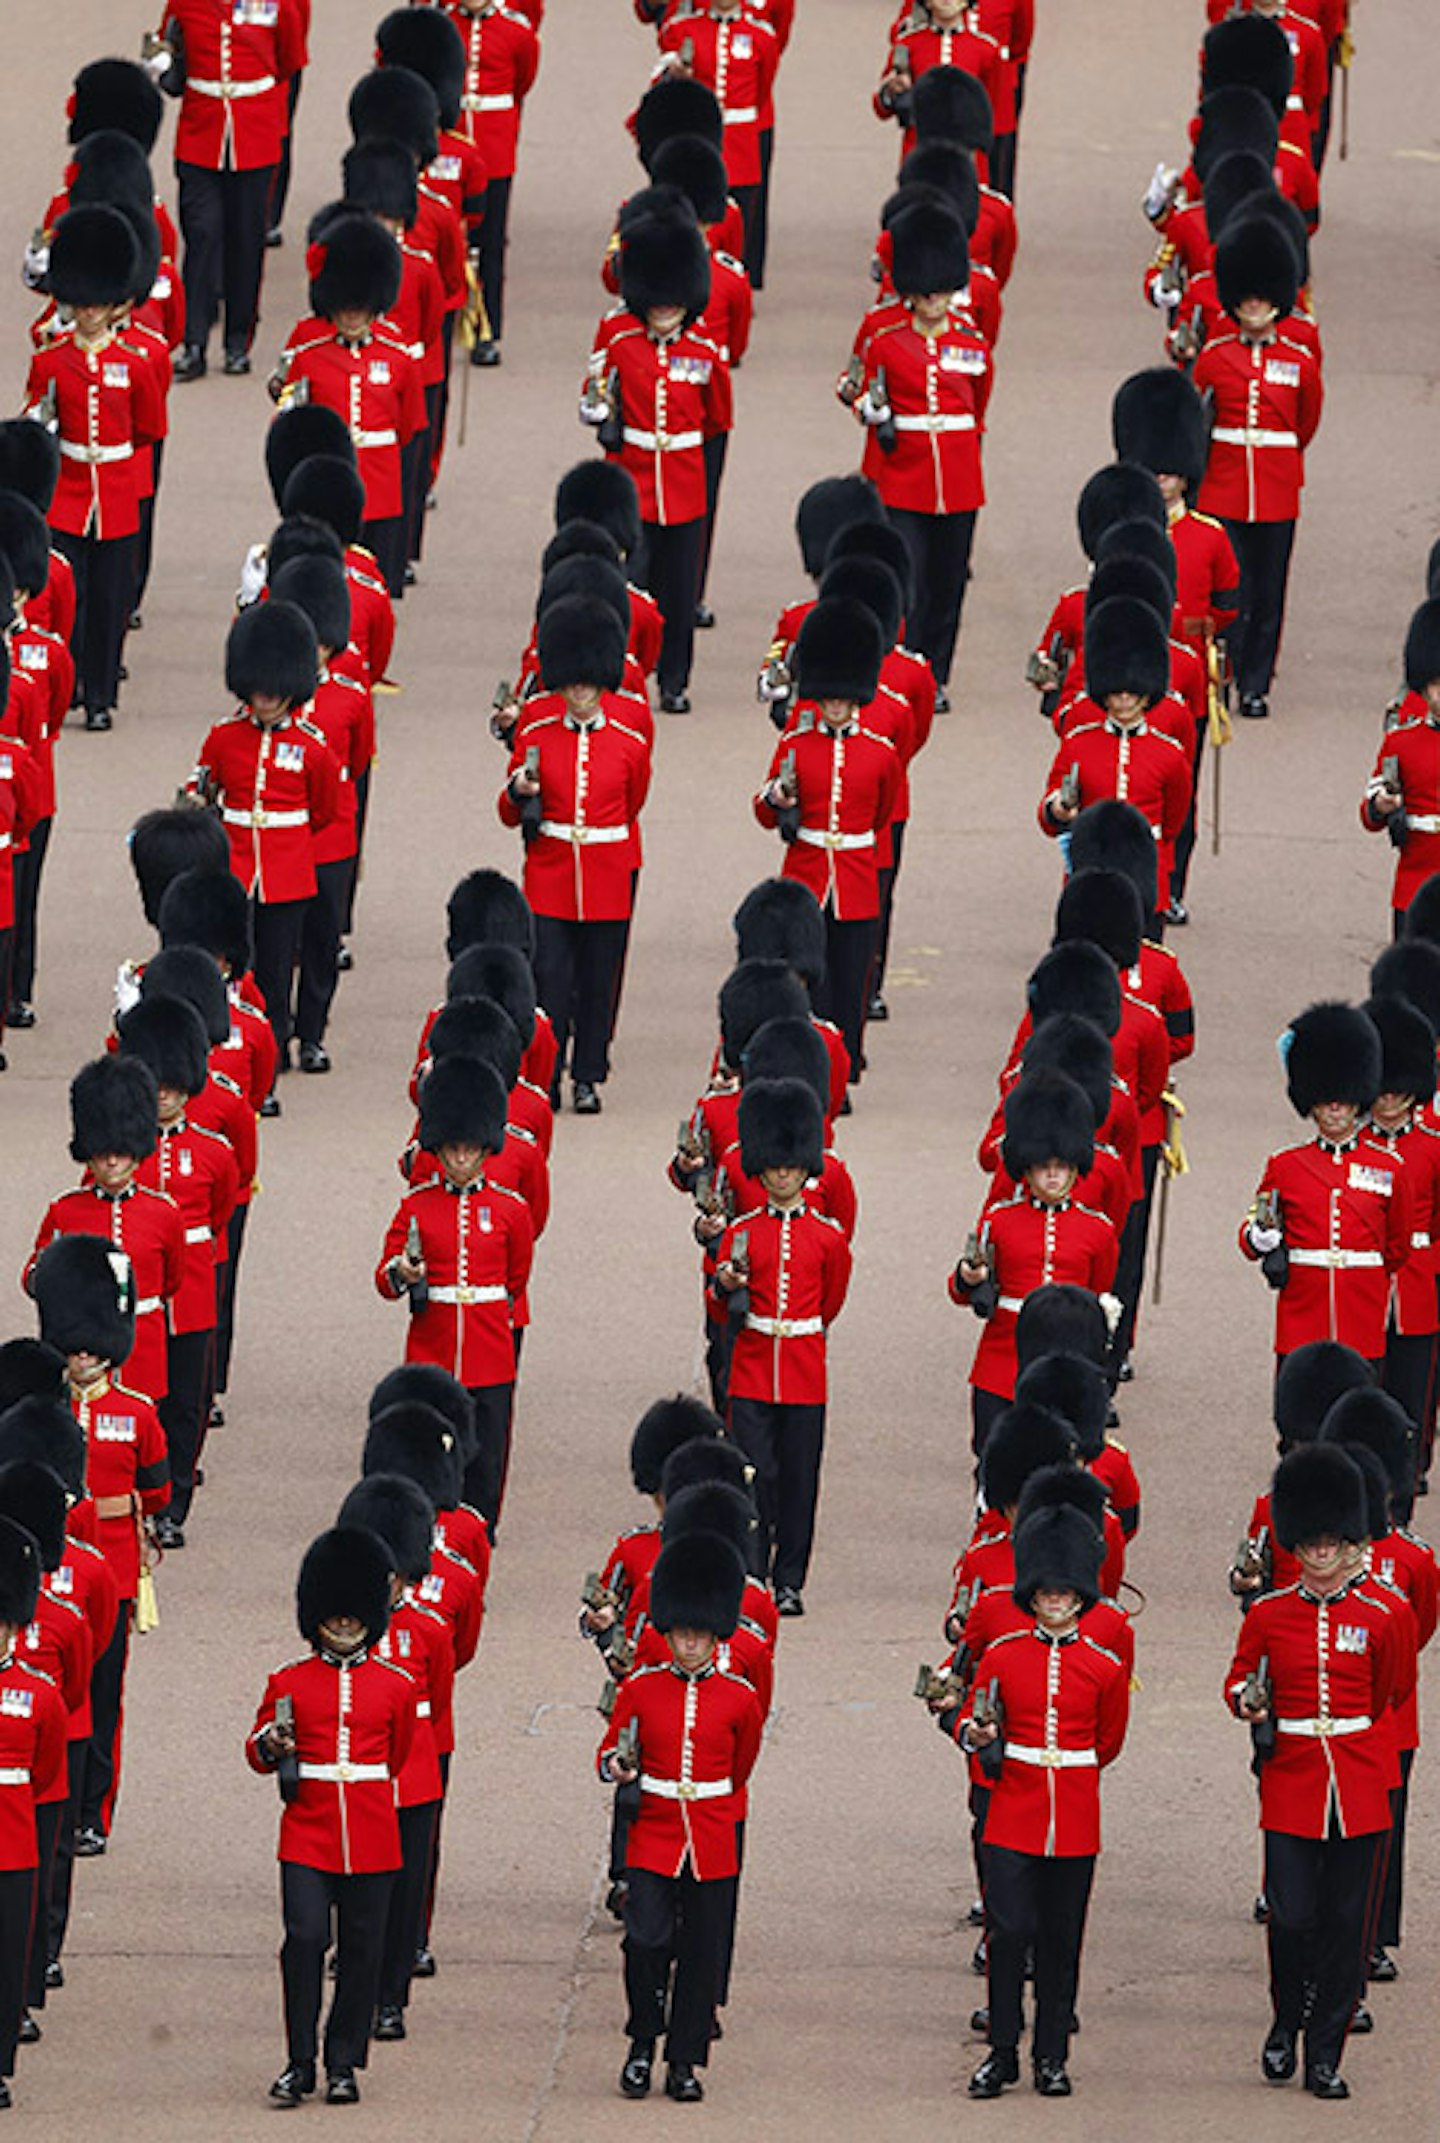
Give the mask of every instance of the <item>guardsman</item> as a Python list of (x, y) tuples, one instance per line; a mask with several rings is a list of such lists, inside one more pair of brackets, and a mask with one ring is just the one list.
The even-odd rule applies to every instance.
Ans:
[(656, 78), (669, 74), (696, 79), (712, 89), (722, 110), (723, 150), (732, 196), (740, 207), (745, 230), (739, 256), (748, 262), (754, 241), (762, 187), (761, 131), (763, 119), (770, 103), (782, 45), (773, 25), (741, 0), (709, 0), (704, 6), (692, 3), (674, 10), (657, 30), (661, 59)]
[[(1410, 1255), (1393, 1278), (1381, 1384), (1403, 1409), (1412, 1426), (1409, 1453), (1409, 1494), (1412, 1499), (1423, 1465), (1426, 1431), (1434, 1413), (1436, 1336), (1440, 1323), (1435, 1281), (1435, 1244), (1440, 1238), (1440, 1136), (1428, 1118), (1436, 1084), (1436, 1034), (1425, 1014), (1400, 994), (1372, 996), (1363, 1009), (1380, 1035), (1383, 1059), (1380, 1090), (1369, 1111), (1365, 1134), (1373, 1144), (1402, 1158), (1411, 1201)], [(1402, 1502), (1396, 1515), (1408, 1523), (1412, 1504)]]
[(458, 127), (474, 144), (484, 161), (487, 179), (483, 216), (479, 228), (476, 264), (488, 331), (477, 338), (469, 361), (484, 367), (500, 363), (504, 316), (505, 268), (509, 215), (524, 102), (534, 84), (540, 61), (540, 41), (535, 20), (522, 8), (511, 9), (497, 0), (440, 0), (464, 40), (466, 68)]
[(16, 1646), (34, 1617), (42, 1574), (39, 1548), (26, 1528), (8, 1517), (0, 1520), (0, 1782), (0, 2017), (0, 2107), (8, 2107), (24, 2004), (28, 1956), (38, 1888), (37, 1805), (64, 1779), (66, 1739), (65, 1709), (59, 1691), (47, 1677), (25, 1663)]
[(19, 492), (0, 490), (0, 549), (15, 574), (16, 614), (8, 638), (12, 669), (30, 678), (33, 686), (20, 737), (32, 754), (38, 779), (35, 815), (23, 852), (14, 857), (15, 935), (9, 979), (0, 1008), (6, 1026), (24, 1030), (35, 1026), (34, 995), (39, 889), (57, 802), (53, 752), (74, 694), (75, 665), (66, 642), (50, 629), (33, 622), (32, 612), (43, 612), (52, 563), (48, 529), (40, 509)]
[(1361, 824), (1369, 832), (1387, 831), (1396, 852), (1391, 902), (1393, 935), (1398, 939), (1403, 934), (1405, 914), (1421, 885), (1440, 867), (1440, 601), (1432, 596), (1414, 612), (1407, 630), (1404, 652), (1405, 685), (1421, 710), (1384, 731), (1360, 807)]
[(978, 10), (967, 0), (922, 0), (921, 6), (893, 33), (885, 67), (873, 101), (877, 118), (894, 120), (905, 130), (904, 153), (915, 146), (914, 86), (927, 72), (942, 66), (972, 75), (982, 87), (992, 111), (992, 129), (998, 134), (1008, 83), (1005, 57), (997, 40), (979, 25)]

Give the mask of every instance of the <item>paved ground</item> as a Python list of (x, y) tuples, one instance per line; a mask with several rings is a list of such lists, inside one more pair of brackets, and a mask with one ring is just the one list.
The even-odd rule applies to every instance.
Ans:
[[(822, 1531), (806, 1622), (785, 1631), (772, 1736), (756, 1788), (735, 1994), (703, 2124), (710, 2136), (934, 2140), (988, 2121), (1016, 2135), (1278, 2137), (1298, 2133), (1308, 2102), (1265, 2093), (1255, 2070), (1265, 2019), (1261, 1941), (1248, 1920), (1256, 1854), (1245, 1750), (1216, 1698), (1234, 1629), (1222, 1572), (1268, 1461), (1269, 1300), (1232, 1245), (1259, 1159), (1289, 1131), (1272, 1038), (1313, 994), (1356, 992), (1387, 924), (1385, 851), (1357, 830), (1353, 809), (1436, 522), (1435, 264), (1440, 138), (1424, 94), (1434, 31), (1418, 0), (1362, 10), (1351, 161), (1330, 168), (1318, 261), (1331, 401), (1312, 469), (1277, 716), (1228, 755), (1223, 857), (1200, 856), (1183, 954), (1199, 1005), (1201, 1049), (1185, 1081), (1193, 1174), (1177, 1191), (1165, 1304), (1150, 1312), (1123, 1428), (1145, 1479), (1146, 1520), (1132, 1569), (1147, 1595), (1131, 1746), (1110, 1781), (1070, 2109), (970, 2108), (968, 1861), (961, 1770), (909, 1697), (966, 1523), (970, 1325), (947, 1306), (943, 1283), (979, 1192), (970, 1154), (1055, 894), (1054, 857), (1031, 818), (1049, 751), (1020, 670), (1056, 590), (1077, 576), (1070, 508), (1080, 480), (1108, 454), (1109, 393), (1158, 343), (1136, 293), (1148, 236), (1136, 204), (1156, 157), (1175, 154), (1188, 108), (1199, 7), (1043, 8), (1021, 157), (1022, 234), (987, 448), (989, 487), (956, 705), (919, 769), (887, 1028), (844, 1143), (864, 1200), (856, 1284), (839, 1334)], [(191, 1546), (162, 1573), (163, 1624), (134, 1662), (123, 1817), (108, 1861), (81, 1871), (69, 1983), (19, 2081), (34, 2115), (129, 2142), (167, 2120), (197, 2139), (259, 2135), (279, 2051), (272, 1798), (239, 1753), (265, 1669), (294, 1647), (289, 1598), (297, 1555), (350, 1483), (369, 1384), (399, 1353), (399, 1324), (368, 1283), (409, 1118), (402, 1088), (416, 1026), (440, 986), (443, 894), (465, 866), (519, 861), (492, 808), (501, 766), (484, 714), (525, 633), (553, 478), (585, 447), (573, 414), (612, 207), (634, 180), (620, 124), (650, 55), (622, 0), (551, 0), (544, 73), (527, 124), (505, 369), (474, 381), (470, 446), (447, 467), (422, 587), (404, 606), (352, 975), (342, 987), (330, 1081), (289, 1081), (249, 1242), (231, 1425), (213, 1439)], [(887, 12), (874, 0), (808, 0), (783, 79), (772, 276), (745, 371), (695, 717), (663, 725), (619, 1060), (600, 1123), (561, 1122), (507, 1517), (480, 1660), (465, 1685), (435, 1983), (418, 1991), (410, 2046), (378, 2050), (360, 2115), (366, 2134), (595, 2141), (678, 2116), (621, 2105), (617, 1938), (596, 1910), (606, 1811), (590, 1770), (599, 1675), (571, 1620), (578, 1579), (634, 1510), (624, 1448), (640, 1407), (695, 1371), (696, 1287), (683, 1210), (661, 1177), (675, 1118), (704, 1073), (732, 906), (776, 855), (747, 812), (771, 739), (750, 687), (776, 609), (801, 589), (789, 518), (805, 482), (850, 463), (855, 442), (829, 391), (866, 293), (867, 244), (894, 150), (866, 113)], [(115, 734), (64, 740), (61, 819), (46, 893), (39, 1029), (13, 1039), (4, 1085), (0, 1270), (17, 1271), (44, 1199), (67, 1180), (65, 1085), (103, 1031), (116, 961), (146, 946), (121, 841), (137, 811), (167, 799), (221, 701), (218, 659), (241, 553), (270, 523), (258, 452), (269, 407), (257, 379), (177, 391), (155, 585)], [(137, 42), (144, 16), (104, 0), (10, 0), (0, 255), (13, 262), (60, 166), (64, 85), (83, 58)], [(1420, 2136), (1432, 2107), (1440, 1871), (1432, 1765), (1421, 1759), (1412, 1826), (1412, 1912), (1401, 1983), (1376, 1995), (1379, 2030), (1347, 2062), (1357, 2099), (1326, 2127)], [(320, 0), (289, 245), (273, 259), (260, 356), (268, 361), (301, 307), (300, 220), (331, 191), (345, 89), (366, 60), (370, 9)], [(0, 323), (18, 396), (29, 301), (7, 280)], [(17, 1293), (1, 1329), (29, 1328)]]

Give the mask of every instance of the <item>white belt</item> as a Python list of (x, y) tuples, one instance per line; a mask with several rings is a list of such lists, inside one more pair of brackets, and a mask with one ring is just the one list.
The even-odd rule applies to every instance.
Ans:
[(1241, 427), (1216, 427), (1211, 434), (1213, 442), (1255, 448), (1277, 447), (1296, 448), (1300, 445), (1296, 432), (1245, 426)]
[(384, 448), (396, 445), (398, 441), (396, 430), (392, 428), (375, 431), (361, 430), (352, 431), (352, 440), (357, 448)]
[(32, 1775), (30, 1769), (25, 1767), (0, 1767), (0, 1787), (30, 1785)]
[(276, 77), (270, 76), (244, 81), (223, 81), (187, 76), (185, 86), (201, 94), (226, 100), (249, 98), (267, 93), (276, 87)]
[(1025, 1298), (1002, 1295), (997, 1298), (997, 1308), (1018, 1314), (1023, 1307)]
[(63, 439), (59, 442), (61, 454), (66, 458), (91, 465), (114, 463), (131, 458), (134, 452), (133, 443), (128, 442), (111, 445), (84, 445)]
[(1405, 825), (1408, 830), (1426, 833), (1440, 833), (1440, 815), (1432, 814), (1413, 814), (1405, 812)]
[(538, 832), (548, 837), (572, 842), (577, 845), (610, 845), (631, 839), (632, 829), (628, 824), (616, 827), (592, 827), (541, 819)]
[(12, 846), (12, 835), (8, 832), (0, 833), (0, 852), (7, 850)]
[(1081, 1749), (1041, 1747), (1015, 1743), (1007, 1740), (1004, 1744), (1003, 1752), (1005, 1759), (1043, 1768), (1096, 1768), (1098, 1764), (1097, 1753), (1092, 1749)]
[(466, 1285), (432, 1286), (428, 1291), (430, 1301), (463, 1306), (481, 1303), (496, 1302), (508, 1299), (508, 1290), (502, 1285), (470, 1286)]
[(224, 823), (249, 827), (257, 830), (301, 826), (309, 823), (309, 813), (303, 810), (270, 811), (261, 807), (245, 810), (226, 807), (222, 809), (221, 816)]
[(164, 1297), (152, 1297), (140, 1298), (135, 1305), (136, 1317), (160, 1311), (164, 1309)]
[(1428, 1231), (1418, 1231), (1411, 1234), (1411, 1249), (1421, 1249), (1431, 1247), (1431, 1237)]
[(185, 1229), (184, 1239), (187, 1244), (197, 1244), (210, 1242), (213, 1238), (211, 1228), (204, 1226), (196, 1226)]
[(514, 108), (515, 98), (511, 94), (477, 95), (467, 94), (462, 97), (461, 109), (468, 112), (494, 112)]
[(824, 1331), (824, 1319), (817, 1317), (793, 1320), (771, 1318), (748, 1314), (745, 1321), (747, 1328), (771, 1337), (788, 1338), (813, 1335)]
[(1383, 1253), (1375, 1251), (1359, 1251), (1340, 1249), (1294, 1249), (1289, 1252), (1289, 1262), (1296, 1265), (1320, 1267), (1329, 1269), (1378, 1268), (1384, 1265)]
[(732, 1794), (735, 1790), (731, 1779), (692, 1781), (661, 1778), (642, 1773), (639, 1783), (643, 1791), (668, 1800), (686, 1801), (719, 1798)]
[(801, 826), (797, 831), (797, 839), (803, 843), (831, 850), (857, 850), (874, 846), (876, 837), (873, 831), (857, 834), (832, 833), (822, 828)]
[(416, 1704), (416, 1718), (429, 1718), (432, 1714), (432, 1706), (430, 1700), (423, 1700)]
[(1351, 1735), (1368, 1730), (1372, 1724), (1370, 1716), (1342, 1717), (1324, 1717), (1315, 1718), (1275, 1719), (1277, 1732), (1310, 1738), (1329, 1738), (1334, 1736)]
[(725, 109), (722, 114), (723, 124), (755, 123), (758, 118), (758, 108), (754, 107)]
[(679, 433), (657, 432), (637, 429), (626, 426), (622, 433), (624, 443), (649, 451), (659, 452), (700, 448), (703, 444), (703, 434), (698, 429)]
[(301, 1762), (298, 1767), (299, 1778), (342, 1784), (388, 1779), (391, 1775), (387, 1765), (380, 1763), (359, 1763), (312, 1764)]
[(914, 415), (897, 415), (892, 419), (896, 430), (933, 433), (952, 432), (967, 432), (975, 429), (976, 420), (973, 414), (926, 413)]

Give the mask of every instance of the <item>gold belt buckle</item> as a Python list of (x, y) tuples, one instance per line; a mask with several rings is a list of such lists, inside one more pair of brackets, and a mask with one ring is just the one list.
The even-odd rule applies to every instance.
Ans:
[(268, 815), (264, 809), (257, 807), (252, 811), (252, 829), (257, 830), (263, 830), (269, 823)]
[(669, 448), (671, 436), (667, 431), (657, 430), (655, 436), (657, 452)]
[(1057, 1749), (1047, 1748), (1044, 1752), (1044, 1758), (1045, 1766), (1049, 1768), (1056, 1768), (1060, 1767), (1061, 1752)]
[(841, 836), (836, 833), (827, 831), (824, 837), (826, 848), (832, 851), (838, 850), (841, 844)]
[(775, 1330), (775, 1336), (787, 1340), (792, 1334), (792, 1326), (789, 1320), (781, 1319), (776, 1321)]
[(696, 1799), (696, 1787), (693, 1782), (681, 1781), (678, 1786), (677, 1791), (679, 1800), (688, 1802)]
[(347, 1784), (352, 1782), (351, 1766), (347, 1763), (342, 1763), (337, 1766), (338, 1774), (338, 1783)]
[(476, 1290), (469, 1286), (463, 1284), (458, 1286), (456, 1291), (458, 1304), (467, 1305), (476, 1300)]
[(1327, 1737), (1333, 1733), (1334, 1723), (1330, 1717), (1324, 1716), (1316, 1720), (1317, 1731), (1320, 1736)]

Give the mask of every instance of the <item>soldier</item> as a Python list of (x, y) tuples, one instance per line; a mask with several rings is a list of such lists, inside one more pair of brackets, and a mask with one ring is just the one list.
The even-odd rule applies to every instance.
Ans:
[[(75, 665), (64, 639), (33, 621), (30, 611), (43, 608), (52, 560), (47, 526), (41, 510), (18, 492), (0, 490), (0, 552), (9, 562), (15, 577), (15, 619), (7, 637), (12, 669), (32, 681), (28, 713), (22, 704), (20, 738), (32, 755), (38, 791), (33, 803), (34, 817), (23, 851), (14, 856), (15, 937), (3, 1012), (5, 1026), (26, 1030), (35, 1025), (34, 994), (39, 889), (56, 807), (54, 748), (74, 695)], [(8, 707), (3, 726), (12, 727)]]
[(484, 310), (482, 330), (471, 351), (471, 364), (493, 366), (501, 362), (509, 214), (524, 102), (534, 84), (540, 61), (539, 31), (523, 10), (511, 10), (499, 0), (440, 0), (464, 41), (466, 67), (459, 128), (474, 144), (483, 159), (487, 180), (476, 261)]
[[(921, 8), (893, 31), (886, 67), (873, 101), (875, 113), (881, 120), (893, 119), (905, 129), (904, 153), (915, 146), (914, 86), (927, 72), (941, 67), (970, 75), (980, 84), (993, 113), (1002, 108), (1007, 92), (1006, 60), (999, 42), (979, 25), (977, 10), (965, 0), (922, 0)], [(992, 148), (998, 126), (992, 116)]]
[[(1352, 1349), (1329, 1339), (1302, 1343), (1283, 1359), (1274, 1381), (1272, 1408), (1278, 1458), (1301, 1445), (1316, 1442), (1332, 1407), (1350, 1390), (1374, 1390), (1374, 1368)], [(1297, 1583), (1301, 1572), (1293, 1555), (1276, 1540), (1269, 1487), (1256, 1496), (1250, 1520), (1228, 1577), (1229, 1588), (1245, 1612), (1255, 1597)]]
[(415, 1729), (416, 1687), (402, 1670), (377, 1654), (388, 1624), (392, 1585), (391, 1550), (369, 1529), (336, 1527), (313, 1541), (301, 1564), (296, 1597), (298, 1626), (312, 1653), (270, 1675), (245, 1749), (254, 1770), (278, 1774), (283, 1805), (278, 1852), (285, 1933), (281, 1962), (288, 2059), (268, 2094), (279, 2106), (294, 2106), (314, 2092), (325, 1957), (335, 1927), (336, 1984), (323, 2038), (327, 2104), (354, 2104), (360, 2097), (356, 2071), (366, 2067), (386, 1920), (400, 1852), (395, 1785), (406, 1763)]
[[(290, 404), (274, 418), (266, 435), (265, 459), (278, 514), (309, 516), (333, 529), (341, 543), (352, 602), (352, 639), (372, 688), (383, 684), (393, 647), (395, 625), (393, 605), (375, 554), (360, 543), (365, 511), (365, 490), (346, 416), (317, 402)], [(246, 560), (255, 600), (266, 582), (263, 547), (256, 547)]]
[(66, 1735), (65, 1711), (59, 1693), (47, 1678), (17, 1657), (17, 1643), (34, 1617), (42, 1573), (37, 1543), (25, 1527), (6, 1517), (0, 1519), (0, 1777), (4, 1823), (0, 1835), (0, 2107), (8, 2107), (24, 2004), (28, 1952), (38, 1884), (36, 1808), (64, 1778)]
[(741, 0), (708, 0), (708, 4), (690, 4), (671, 11), (657, 31), (661, 60), (655, 79), (663, 79), (666, 73), (700, 81), (713, 90), (723, 114), (723, 151), (732, 195), (739, 206), (744, 224), (740, 258), (748, 262), (754, 245), (762, 186), (761, 135), (783, 46), (774, 26), (758, 9), (744, 6)]
[(762, 1741), (762, 1711), (753, 1687), (716, 1664), (716, 1645), (736, 1630), (746, 1578), (740, 1557), (727, 1539), (697, 1532), (666, 1546), (654, 1567), (650, 1595), (650, 1620), (669, 1640), (671, 1663), (640, 1669), (624, 1683), (597, 1756), (599, 1775), (606, 1784), (639, 1783), (641, 1803), (628, 1840), (625, 1958), (629, 2048), (619, 2086), (628, 2099), (649, 2095), (657, 2040), (666, 2035), (666, 2095), (679, 2103), (698, 2103), (705, 2091), (696, 2070), (708, 2065), (716, 2005), (722, 1990), (739, 1873), (738, 1834), (748, 1806), (747, 1783)]
[(1440, 600), (1431, 597), (1415, 611), (1408, 626), (1404, 652), (1406, 690), (1419, 702), (1420, 711), (1384, 730), (1379, 743), (1374, 766), (1359, 807), (1361, 824), (1369, 832), (1386, 831), (1396, 851), (1392, 896), (1392, 933), (1397, 940), (1404, 932), (1406, 911), (1422, 884), (1440, 865), (1440, 633)]
[[(1382, 1050), (1382, 1086), (1370, 1108), (1366, 1132), (1371, 1143), (1403, 1160), (1411, 1201), (1411, 1253), (1393, 1278), (1386, 1333), (1382, 1386), (1400, 1405), (1411, 1424), (1407, 1497), (1412, 1499), (1421, 1469), (1422, 1434), (1434, 1412), (1436, 1340), (1440, 1311), (1436, 1298), (1434, 1244), (1440, 1236), (1440, 1136), (1424, 1118), (1436, 1086), (1436, 1036), (1426, 1016), (1399, 994), (1373, 997), (1363, 1009), (1380, 1035)], [(1404, 1500), (1397, 1515), (1408, 1523), (1411, 1500)]]
[[(9, 705), (11, 682), (9, 650), (0, 636), (0, 706), (5, 729), (0, 730), (0, 1042), (4, 1036), (16, 935), (16, 847), (25, 842), (44, 805), (43, 775), (33, 752), (18, 734), (11, 734), (12, 715)], [(0, 556), (0, 605), (3, 601), (8, 573)], [(5, 1069), (5, 1057), (0, 1050), (0, 1070)]]

